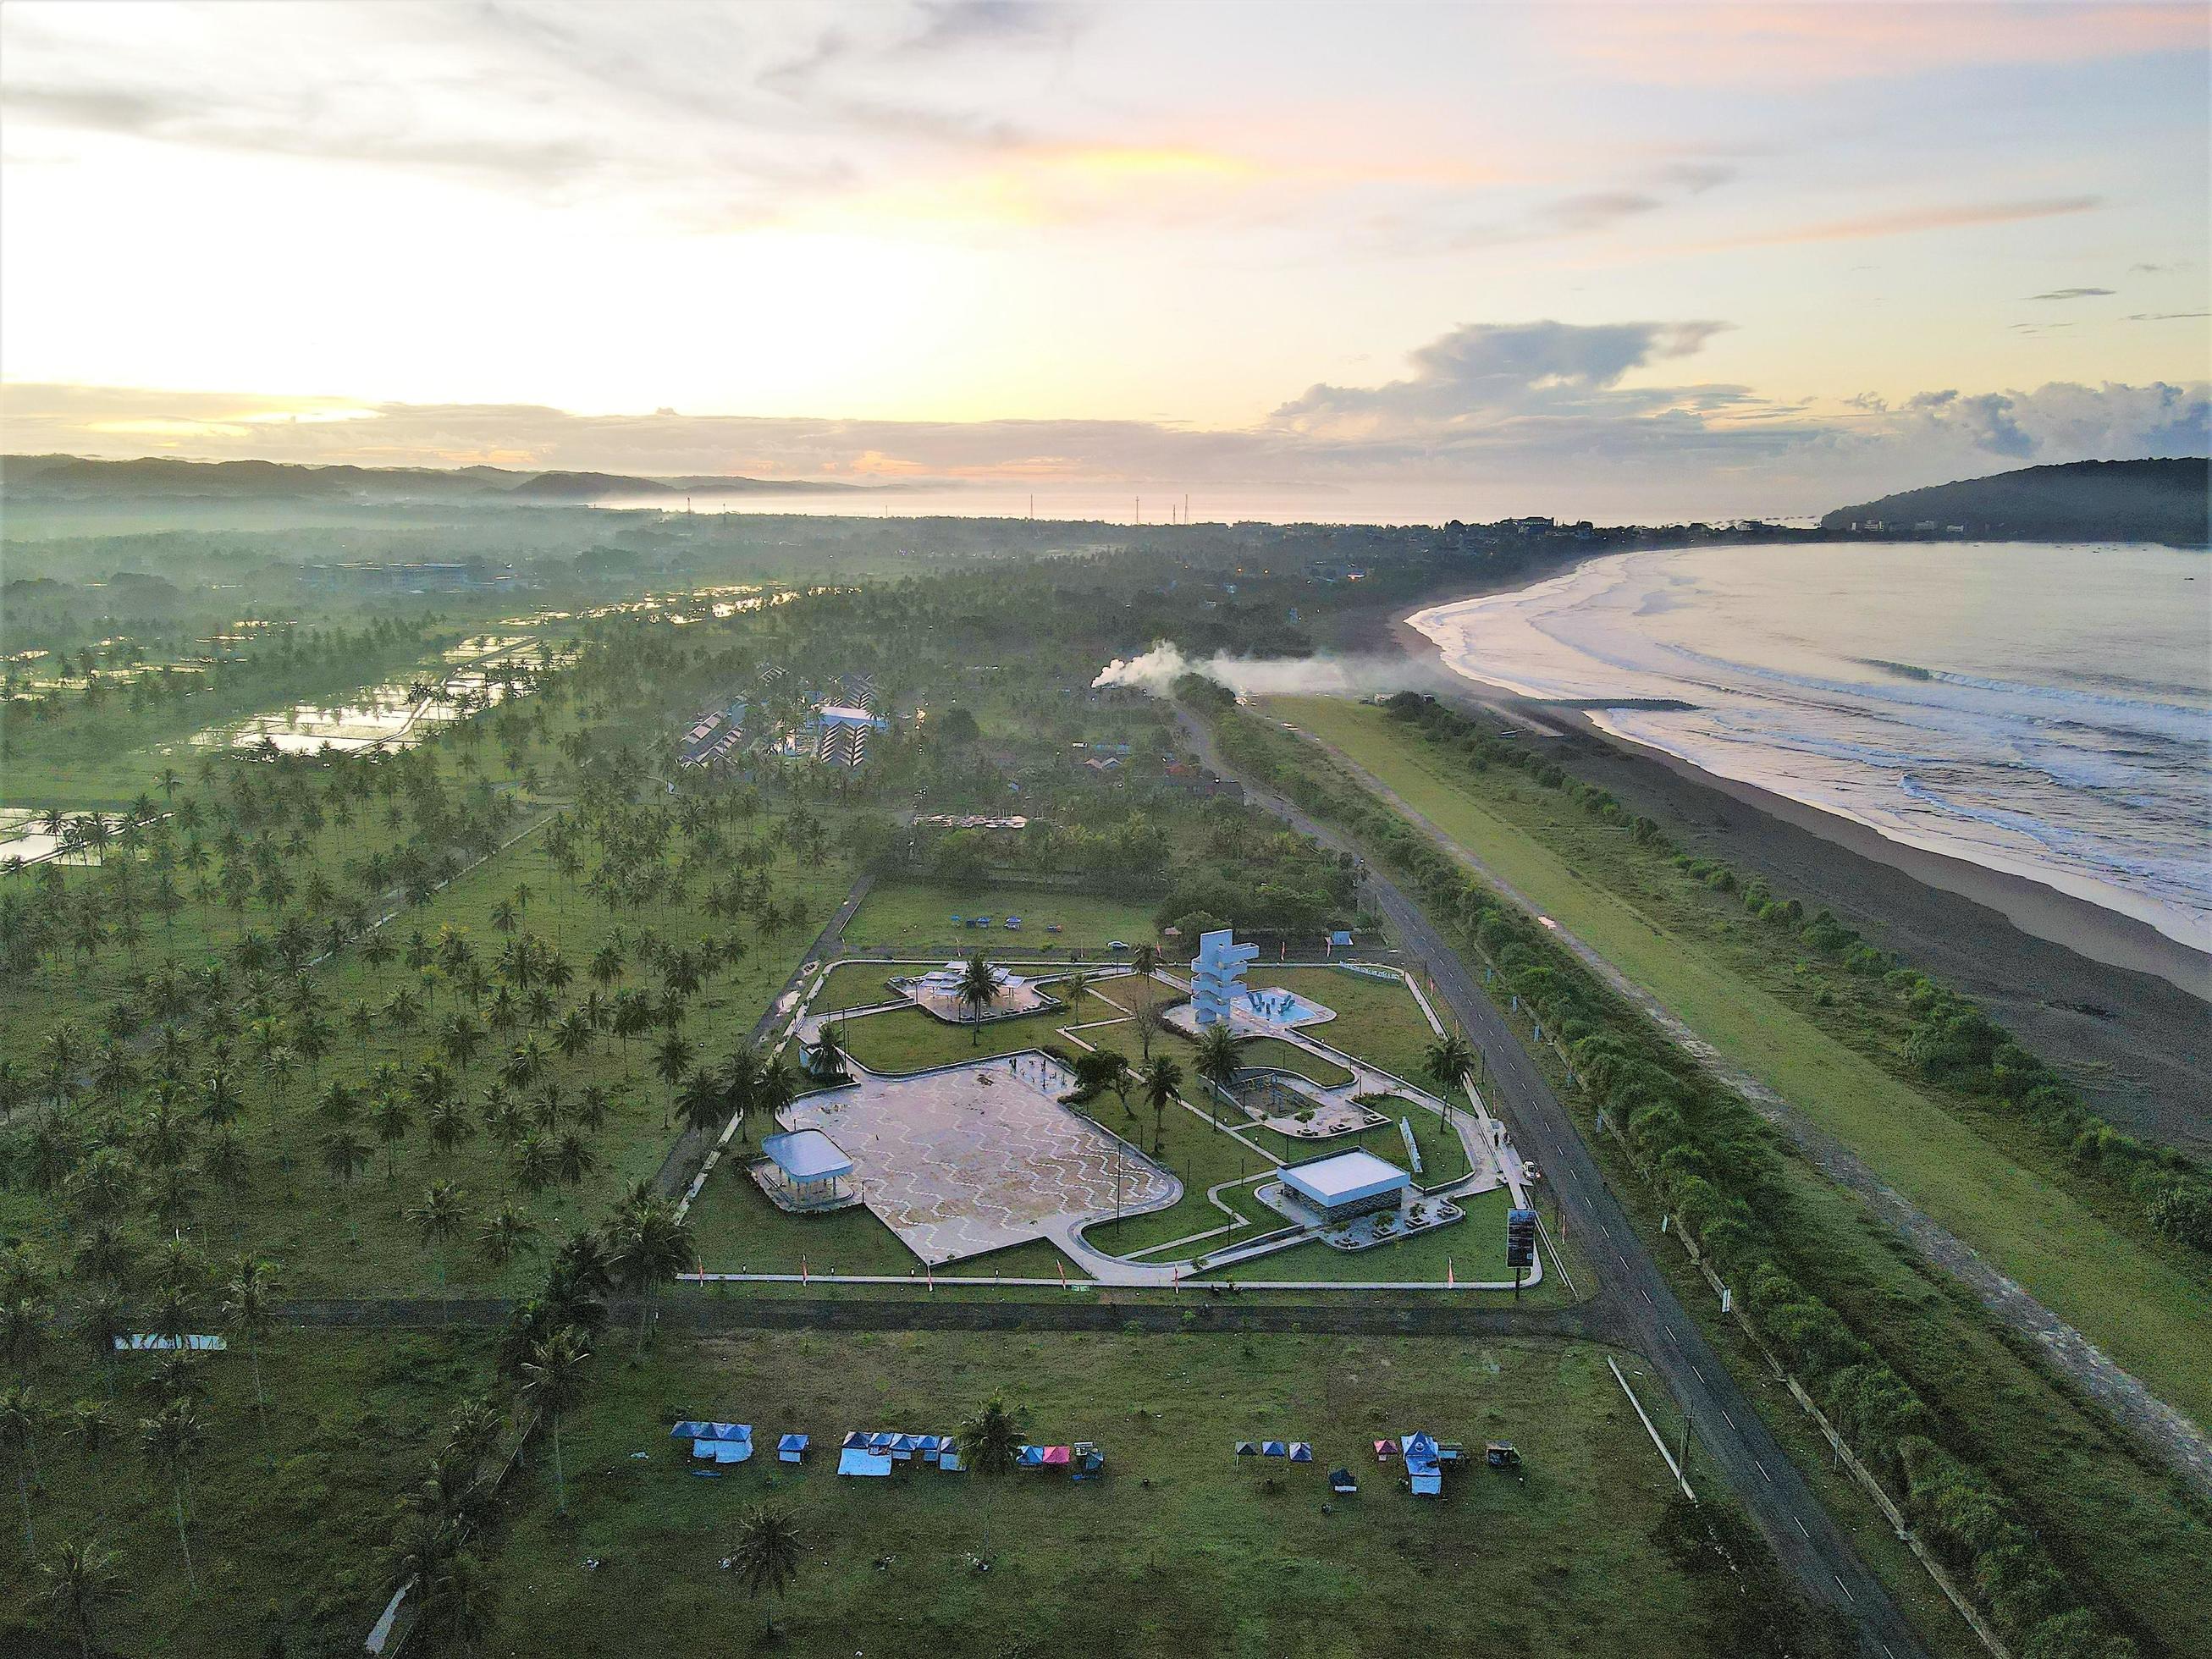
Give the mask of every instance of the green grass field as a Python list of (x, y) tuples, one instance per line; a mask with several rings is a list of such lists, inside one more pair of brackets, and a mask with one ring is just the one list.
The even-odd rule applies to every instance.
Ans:
[[(1054, 951), (1103, 954), (1109, 943), (1118, 939), (1133, 946), (1157, 940), (1149, 906), (1054, 889), (999, 888), (954, 889), (914, 882), (890, 881), (872, 889), (845, 932), (845, 942), (859, 951), (888, 946), (922, 955), (962, 956), (981, 949), (994, 957)], [(989, 915), (999, 923), (988, 930), (951, 926), (951, 916)], [(1009, 914), (1024, 918), (1020, 932), (1008, 932), (1001, 924)], [(1062, 928), (1056, 935), (1046, 931), (1054, 922)]]
[[(739, 1514), (760, 1503), (791, 1513), (804, 1543), (799, 1578), (777, 1613), (786, 1653), (1356, 1656), (1431, 1650), (1445, 1626), (1454, 1651), (1711, 1653), (1708, 1590), (1651, 1543), (1668, 1487), (1662, 1468), (1595, 1347), (1509, 1342), (921, 1334), (838, 1337), (799, 1333), (752, 1335), (664, 1351), (641, 1370), (609, 1353), (565, 1428), (571, 1518), (554, 1516), (549, 1459), (535, 1461), (530, 1503), (507, 1536), (487, 1655), (526, 1654), (556, 1630), (568, 1651), (730, 1652), (758, 1645), (765, 1614), (719, 1566)], [(1002, 1388), (1040, 1441), (1098, 1440), (1110, 1460), (1106, 1480), (945, 1476), (923, 1468), (881, 1482), (835, 1477), (835, 1442), (847, 1428), (947, 1429)], [(1473, 1469), (1437, 1504), (1402, 1496), (1372, 1460), (1370, 1442), (1417, 1425), (1468, 1442), (1510, 1437), (1526, 1457), (1527, 1485)], [(718, 1480), (692, 1479), (666, 1423), (678, 1414), (750, 1420), (758, 1436), (804, 1428), (817, 1447), (802, 1471), (757, 1459)], [(1231, 1451), (1237, 1437), (1310, 1438), (1316, 1464), (1279, 1468), (1279, 1490)], [(1364, 1490), (1322, 1512), (1326, 1468), (1340, 1462), (1357, 1470)], [(971, 1553), (995, 1559), (988, 1576), (969, 1571)]]
[(2100, 1218), (2087, 1205), (2017, 1163), (1954, 1115), (1735, 970), (1701, 929), (1629, 900), (1577, 870), (1536, 834), (1487, 803), (1490, 791), (1529, 790), (1504, 775), (1480, 779), (1375, 708), (1326, 699), (1283, 699), (1269, 707), (1317, 738), (1360, 756), (1360, 763), (1436, 826), (1653, 994), (1723, 1055), (1773, 1087), (1819, 1127), (1842, 1139), (1899, 1190), (2198, 1422), (2212, 1422), (2212, 1291)]
[(1418, 1003), (1401, 983), (1374, 979), (1330, 968), (1268, 968), (1255, 963), (1246, 977), (1255, 987), (1287, 988), (1334, 1011), (1336, 1018), (1303, 1028), (1305, 1036), (1431, 1091), (1436, 1085), (1423, 1074), (1424, 1054), (1436, 1038)]
[[(322, 1330), (273, 1335), (262, 1345), (267, 1430), (257, 1408), (246, 1354), (236, 1351), (200, 1362), (204, 1447), (189, 1468), (189, 1538), (199, 1591), (187, 1595), (169, 1480), (145, 1465), (137, 1449), (136, 1423), (155, 1407), (138, 1389), (155, 1363), (149, 1356), (118, 1357), (112, 1370), (114, 1437), (89, 1456), (51, 1426), (34, 1444), (43, 1474), (30, 1504), (42, 1551), (65, 1539), (97, 1540), (117, 1554), (130, 1594), (102, 1609), (100, 1652), (228, 1659), (240, 1652), (356, 1653), (385, 1600), (385, 1560), (397, 1498), (419, 1479), (455, 1405), (483, 1388), (484, 1342), (475, 1337)], [(46, 1645), (21, 1625), (37, 1583), (24, 1564), (22, 1521), (11, 1468), (7, 1502), (10, 1534), (0, 1553), (0, 1652), (29, 1656), (77, 1652), (73, 1641)], [(65, 1411), (73, 1397), (102, 1400), (108, 1382), (72, 1352), (33, 1370), (40, 1395)]]

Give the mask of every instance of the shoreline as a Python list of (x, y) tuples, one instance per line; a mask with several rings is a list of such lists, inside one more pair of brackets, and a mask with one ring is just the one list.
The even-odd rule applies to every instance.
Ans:
[(1533, 700), (1449, 665), (1434, 641), (1411, 625), (1410, 617), (1440, 602), (1427, 601), (1390, 619), (1387, 636), (1440, 698), (1470, 704), (1543, 733), (1572, 737), (1653, 763), (1699, 790), (1711, 792), (1927, 886), (1993, 911), (2018, 930), (2102, 966), (2154, 975), (2201, 1002), (2212, 1004), (2212, 958), (2143, 921), (2023, 876), (1893, 840), (1870, 825), (1765, 788), (1713, 774), (1670, 752), (1603, 729), (1588, 711)]

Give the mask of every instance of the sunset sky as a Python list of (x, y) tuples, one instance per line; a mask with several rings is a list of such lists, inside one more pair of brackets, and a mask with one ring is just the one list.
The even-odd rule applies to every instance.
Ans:
[(2041, 460), (2203, 452), (2208, 414), (2208, 13), (2203, 6), (1397, 5), (58, 5), (13, 0), (1, 10), (0, 349), (9, 450), (320, 459), (1225, 490), (1280, 485), (1467, 495), (1469, 507), (1607, 516), (1814, 511), (1862, 494)]

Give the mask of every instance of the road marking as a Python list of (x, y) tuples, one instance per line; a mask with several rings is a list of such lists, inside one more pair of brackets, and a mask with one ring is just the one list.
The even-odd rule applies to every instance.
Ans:
[(1652, 1300), (1647, 1290), (1639, 1289), (1639, 1295), (1646, 1301), (1647, 1304), (1652, 1304)]
[(1845, 1595), (1847, 1601), (1855, 1601), (1855, 1597), (1838, 1576), (1832, 1573), (1832, 1577)]
[(1754, 1457), (1754, 1462), (1764, 1478), (1771, 1485), (1772, 1478), (1762, 1462)]
[(1664, 1333), (1668, 1340), (1680, 1346), (1679, 1340), (1673, 1328), (1671, 1326), (1664, 1328)]
[(1796, 1524), (1802, 1535), (1809, 1539), (1809, 1532), (1806, 1529), (1801, 1518), (1793, 1516), (1793, 1523)]
[(1725, 1420), (1727, 1420), (1730, 1428), (1735, 1431), (1739, 1426), (1735, 1425), (1732, 1417), (1723, 1407), (1722, 1413)]

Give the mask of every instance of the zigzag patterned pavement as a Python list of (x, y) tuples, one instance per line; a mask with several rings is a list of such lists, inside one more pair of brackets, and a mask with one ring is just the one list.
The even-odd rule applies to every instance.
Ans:
[(1181, 1194), (1175, 1177), (1055, 1100), (1068, 1084), (1065, 1074), (1034, 1055), (1019, 1055), (911, 1079), (883, 1079), (862, 1073), (861, 1089), (801, 1100), (785, 1116), (792, 1127), (818, 1127), (853, 1158), (868, 1207), (927, 1262), (953, 1261), (1044, 1236), (1054, 1223), (1083, 1221), (1114, 1213), (1117, 1177), (1123, 1214), (1160, 1206)]

